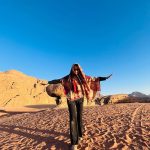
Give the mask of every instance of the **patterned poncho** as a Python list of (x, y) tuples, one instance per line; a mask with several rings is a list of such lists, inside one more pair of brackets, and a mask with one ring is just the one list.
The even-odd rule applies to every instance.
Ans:
[(79, 71), (79, 75), (77, 75), (71, 76), (72, 68), (75, 66), (73, 65), (71, 69), (70, 74), (68, 75), (63, 78), (62, 79), (62, 84), (64, 88), (65, 95), (67, 96), (67, 99), (73, 101), (79, 99), (83, 97), (86, 97), (87, 100), (90, 101), (95, 98), (95, 96), (99, 95), (100, 93), (100, 83), (99, 78), (91, 77), (84, 74), (80, 66), (78, 64)]
[[(99, 78), (91, 77), (84, 74), (80, 66), (77, 64), (74, 64), (71, 69), (70, 74), (60, 79), (56, 80), (55, 79), (55, 83), (56, 84), (51, 84), (47, 87), (47, 92), (51, 97), (52, 95), (57, 96), (63, 97), (65, 96), (68, 100), (73, 101), (77, 100), (81, 98), (86, 98), (89, 103), (91, 101), (96, 98), (95, 97), (100, 95), (100, 83)], [(75, 65), (78, 67), (79, 71), (77, 75), (73, 74), (73, 69), (74, 65)], [(56, 83), (60, 83), (58, 84), (57, 85)]]
[[(66, 96), (67, 96), (67, 99), (72, 101), (75, 100), (79, 99), (83, 97), (87, 97), (85, 98), (90, 101), (95, 98), (95, 96), (99, 93), (100, 89), (100, 83), (98, 79), (97, 78), (93, 78), (89, 76), (85, 76), (85, 80), (86, 78), (87, 85), (83, 84), (81, 84), (75, 79), (70, 79), (70, 76), (66, 82), (66, 79), (63, 80), (64, 91)], [(87, 86), (88, 84), (88, 88)]]

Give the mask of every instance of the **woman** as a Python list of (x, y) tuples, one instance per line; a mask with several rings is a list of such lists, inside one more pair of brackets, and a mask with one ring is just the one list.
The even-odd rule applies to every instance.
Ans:
[(49, 81), (48, 84), (55, 84), (60, 83), (63, 85), (65, 94), (67, 98), (67, 101), (70, 119), (70, 137), (71, 141), (72, 149), (77, 149), (77, 145), (78, 143), (82, 138), (82, 118), (83, 106), (84, 96), (87, 100), (87, 102), (91, 102), (100, 90), (100, 81), (106, 80), (106, 79), (110, 78), (111, 74), (107, 77), (99, 77), (95, 78), (85, 75), (82, 70), (79, 64), (73, 64), (71, 69), (70, 74), (60, 79)]

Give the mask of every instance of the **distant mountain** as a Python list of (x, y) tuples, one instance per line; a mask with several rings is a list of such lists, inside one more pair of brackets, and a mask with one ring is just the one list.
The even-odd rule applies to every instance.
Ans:
[(139, 92), (135, 91), (137, 92), (132, 92), (132, 93), (128, 95), (134, 97), (145, 98), (150, 97), (150, 95), (147, 95), (143, 93)]

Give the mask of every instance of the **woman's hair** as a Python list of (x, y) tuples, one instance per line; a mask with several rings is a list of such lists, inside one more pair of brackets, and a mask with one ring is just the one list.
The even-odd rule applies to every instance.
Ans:
[[(82, 70), (82, 69), (79, 64), (73, 64), (71, 68), (70, 75), (71, 79), (72, 78), (75, 76), (76, 76), (80, 79), (81, 83), (85, 83), (86, 81), (85, 80), (85, 76)], [(78, 75), (74, 74), (73, 68), (75, 67), (78, 67)]]

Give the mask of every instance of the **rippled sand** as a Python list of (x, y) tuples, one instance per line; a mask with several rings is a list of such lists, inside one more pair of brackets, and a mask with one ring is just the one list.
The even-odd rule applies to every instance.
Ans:
[[(117, 104), (100, 106), (88, 107), (84, 108), (83, 116), (84, 126), (84, 133), (83, 140), (79, 143), (78, 148), (80, 150), (106, 150), (111, 149), (113, 150), (118, 149), (122, 149), (126, 150), (130, 149), (141, 150), (150, 150), (150, 103), (129, 103), (127, 104)], [(42, 150), (49, 149), (66, 150), (70, 148), (68, 110), (66, 109), (56, 109), (52, 108), (41, 112), (23, 113), (19, 114), (15, 113), (10, 113), (0, 117), (0, 149), (5, 150), (11, 149), (20, 150), (31, 149), (35, 150), (42, 149)]]

